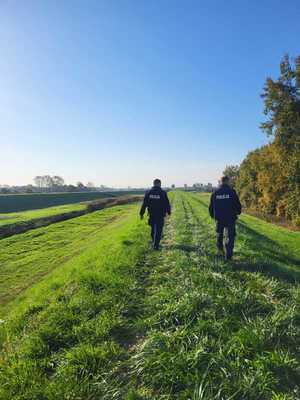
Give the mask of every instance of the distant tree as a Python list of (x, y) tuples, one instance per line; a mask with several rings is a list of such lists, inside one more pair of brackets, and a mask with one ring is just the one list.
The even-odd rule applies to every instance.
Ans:
[(239, 172), (239, 166), (237, 165), (230, 165), (226, 166), (223, 172), (224, 177), (225, 176), (227, 176), (230, 178), (230, 182), (233, 188), (234, 186), (235, 188)]
[(63, 178), (59, 176), (54, 176), (52, 177), (53, 185), (54, 186), (59, 187), (64, 186), (64, 182), (65, 183)]
[(203, 184), (201, 183), (194, 183), (193, 186), (194, 190), (201, 191), (203, 190)]
[(86, 187), (83, 183), (79, 181), (76, 185), (78, 190), (80, 191), (84, 191), (86, 188)]
[(49, 189), (53, 187), (53, 178), (49, 175), (45, 175), (44, 178), (44, 185), (46, 188), (50, 188)]
[(73, 185), (67, 185), (66, 188), (67, 192), (74, 192), (78, 191), (78, 187)]
[(41, 190), (50, 190), (50, 191), (55, 188), (64, 186), (64, 180), (63, 178), (59, 176), (55, 176), (51, 177), (50, 175), (45, 175), (41, 176), (37, 176), (34, 178), (34, 182), (37, 187)]
[(211, 183), (207, 183), (206, 187), (206, 191), (211, 192), (213, 191), (213, 185)]
[(43, 177), (41, 176), (35, 176), (37, 177), (33, 177), (35, 178), (33, 179), (36, 186), (40, 189), (43, 187)]

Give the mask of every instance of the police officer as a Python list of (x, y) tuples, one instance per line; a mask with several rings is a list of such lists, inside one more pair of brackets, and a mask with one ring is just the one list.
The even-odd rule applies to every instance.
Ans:
[(223, 245), (224, 229), (227, 229), (227, 239), (225, 245), (225, 260), (231, 260), (233, 253), (234, 243), (236, 232), (235, 226), (237, 217), (241, 212), (241, 204), (237, 194), (229, 185), (229, 179), (227, 176), (223, 176), (220, 180), (220, 185), (218, 189), (212, 193), (209, 206), (209, 211), (210, 215), (216, 222), (217, 242), (217, 246), (220, 252), (224, 252)]
[(161, 189), (161, 180), (155, 179), (153, 182), (153, 186), (150, 190), (146, 192), (142, 206), (140, 212), (140, 216), (142, 220), (147, 207), (148, 211), (149, 217), (148, 223), (151, 227), (151, 234), (153, 249), (158, 250), (162, 234), (163, 227), (166, 214), (171, 215), (171, 209), (168, 197), (166, 192)]

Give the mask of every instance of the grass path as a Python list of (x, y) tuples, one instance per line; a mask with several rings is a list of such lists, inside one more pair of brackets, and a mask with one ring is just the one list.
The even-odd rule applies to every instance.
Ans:
[[(89, 399), (162, 400), (170, 399), (213, 400), (230, 399), (295, 400), (300, 398), (300, 289), (297, 283), (297, 250), (293, 240), (290, 249), (290, 256), (286, 263), (279, 257), (272, 263), (268, 238), (262, 239), (258, 221), (241, 219), (235, 263), (226, 264), (216, 256), (214, 227), (208, 216), (206, 202), (195, 195), (176, 192), (173, 200), (174, 212), (166, 227), (162, 251), (153, 253), (149, 247), (147, 226), (137, 220), (134, 209), (118, 224), (111, 228), (105, 240), (96, 243), (59, 272), (37, 288), (30, 304), (20, 307), (2, 329), (3, 347), (0, 363), (0, 398), (19, 400)], [(288, 242), (284, 247), (283, 259), (288, 253)], [(253, 253), (254, 246), (259, 256)]]
[[(179, 193), (176, 200), (174, 217), (169, 225), (161, 257), (157, 258), (149, 278), (150, 282), (146, 301), (148, 314), (144, 321), (144, 329), (146, 333), (131, 358), (131, 378), (135, 383), (132, 398), (151, 399), (299, 399), (299, 375), (300, 315), (299, 310), (300, 294), (299, 287), (255, 272), (247, 272), (235, 264), (226, 264), (215, 255), (215, 236), (213, 226), (208, 218), (206, 204), (200, 207), (196, 197)], [(240, 259), (252, 250), (253, 242), (248, 248), (242, 236), (239, 244), (244, 246)], [(277, 273), (275, 264), (273, 273)]]

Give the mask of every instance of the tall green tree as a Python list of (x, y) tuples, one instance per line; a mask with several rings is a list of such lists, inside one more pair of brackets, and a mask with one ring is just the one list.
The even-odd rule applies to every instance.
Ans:
[(294, 219), (298, 218), (300, 214), (300, 115), (300, 55), (292, 63), (287, 55), (282, 60), (280, 64), (280, 77), (275, 81), (270, 78), (267, 79), (262, 96), (265, 105), (264, 112), (268, 119), (261, 125), (262, 128), (273, 141), (273, 143), (278, 149), (280, 156), (280, 166), (281, 172), (285, 177), (285, 182), (286, 192), (282, 201), (286, 203), (285, 213), (289, 218)]
[(280, 76), (275, 82), (272, 78), (267, 78), (261, 97), (264, 99), (264, 113), (267, 117), (267, 120), (261, 124), (261, 128), (273, 139), (275, 144), (281, 147), (283, 152), (292, 151), (299, 150), (300, 142), (300, 55), (296, 59), (292, 65), (287, 54), (282, 60), (280, 64)]
[(267, 78), (262, 95), (264, 102), (264, 112), (266, 119), (261, 125), (262, 130), (268, 135), (271, 141), (268, 145), (249, 153), (241, 165), (236, 185), (241, 197), (247, 206), (288, 218), (300, 226), (300, 105), (300, 56), (291, 61), (286, 54), (280, 64), (280, 74), (278, 79)]
[(236, 186), (236, 182), (239, 174), (239, 166), (237, 165), (230, 165), (226, 166), (223, 172), (224, 177), (225, 176), (228, 176), (230, 179), (231, 184), (234, 188)]

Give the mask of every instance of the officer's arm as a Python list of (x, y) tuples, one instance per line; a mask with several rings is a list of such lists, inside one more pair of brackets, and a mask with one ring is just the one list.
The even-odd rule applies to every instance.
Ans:
[(212, 193), (210, 199), (209, 209), (209, 213), (211, 218), (214, 218), (214, 193)]
[(140, 217), (142, 218), (144, 215), (145, 211), (148, 206), (148, 202), (149, 198), (148, 192), (147, 192), (144, 197), (143, 203), (140, 210)]
[(166, 211), (168, 215), (171, 215), (171, 208), (167, 193), (166, 192), (165, 198), (166, 196)]
[(233, 190), (233, 195), (234, 193), (233, 197), (236, 211), (237, 215), (240, 215), (241, 213), (242, 207), (238, 196), (235, 190)]

